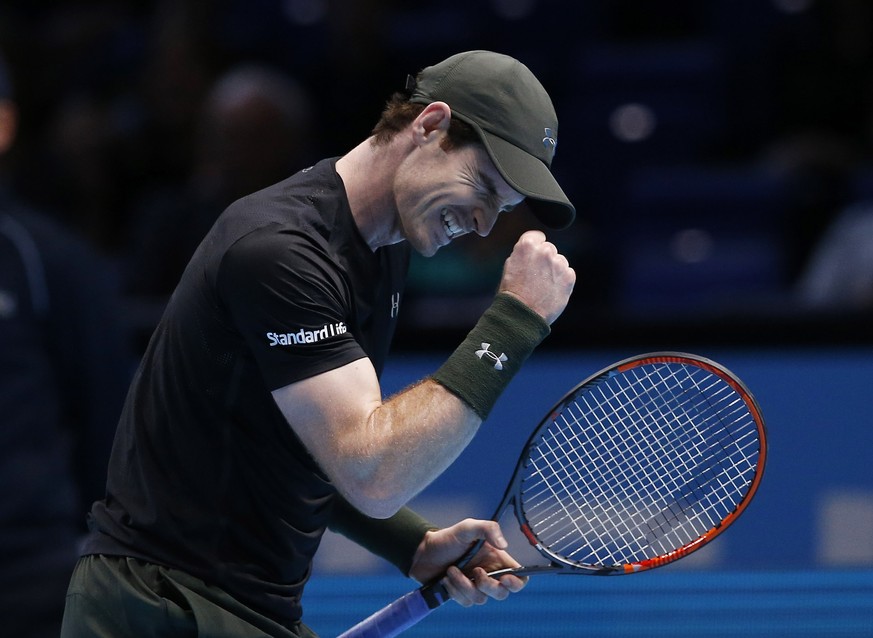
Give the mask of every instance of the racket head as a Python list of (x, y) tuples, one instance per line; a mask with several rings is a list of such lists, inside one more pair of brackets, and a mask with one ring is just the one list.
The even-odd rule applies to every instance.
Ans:
[(530, 543), (551, 562), (549, 566), (526, 570), (606, 575), (635, 573), (671, 563), (706, 545), (733, 523), (747, 507), (759, 487), (767, 457), (766, 428), (759, 405), (745, 385), (725, 367), (704, 357), (680, 352), (656, 352), (631, 357), (603, 369), (573, 388), (552, 408), (528, 440), (498, 512), (512, 503), (522, 531)]

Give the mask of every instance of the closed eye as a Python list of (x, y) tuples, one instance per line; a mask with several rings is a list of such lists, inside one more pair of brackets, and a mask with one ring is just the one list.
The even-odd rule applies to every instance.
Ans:
[(498, 202), (499, 198), (497, 192), (496, 187), (492, 179), (480, 171), (477, 171), (476, 175), (478, 183), (483, 199), (490, 210), (496, 210), (500, 213), (503, 209), (498, 206)]

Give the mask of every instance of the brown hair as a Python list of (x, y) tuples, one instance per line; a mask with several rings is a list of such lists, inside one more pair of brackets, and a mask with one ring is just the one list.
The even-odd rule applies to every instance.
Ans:
[[(408, 126), (425, 108), (424, 104), (410, 102), (406, 94), (398, 91), (388, 100), (380, 118), (372, 131), (374, 145), (383, 145), (389, 143), (396, 134)], [(481, 144), (481, 139), (473, 127), (457, 118), (453, 117), (450, 122), (447, 136), (442, 145), (445, 151), (471, 144)]]

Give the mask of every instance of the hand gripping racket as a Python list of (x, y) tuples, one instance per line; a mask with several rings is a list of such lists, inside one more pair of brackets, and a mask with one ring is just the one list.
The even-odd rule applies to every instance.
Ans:
[[(767, 454), (766, 431), (760, 409), (744, 384), (723, 366), (701, 357), (682, 353), (665, 352), (637, 356), (612, 365), (579, 384), (564, 396), (539, 424), (524, 447), (513, 477), (492, 520), (499, 520), (511, 503), (524, 536), (549, 563), (493, 572), (529, 575), (548, 573), (607, 575), (636, 573), (667, 564), (690, 554), (718, 536), (745, 510), (760, 484)], [(407, 594), (342, 634), (339, 638), (389, 638), (414, 625), (449, 599), (446, 589), (436, 581)], [(481, 541), (457, 565), (464, 566), (480, 547)]]

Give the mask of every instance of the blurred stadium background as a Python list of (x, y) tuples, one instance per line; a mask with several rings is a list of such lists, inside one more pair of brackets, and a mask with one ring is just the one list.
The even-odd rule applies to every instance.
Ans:
[[(288, 164), (340, 154), (367, 134), (388, 94), (403, 87), (406, 75), (462, 49), (487, 48), (517, 56), (541, 78), (553, 97), (561, 124), (554, 170), (580, 212), (574, 228), (549, 235), (569, 256), (580, 277), (576, 295), (547, 342), (520, 374), (471, 448), (415, 503), (438, 522), (491, 514), (528, 430), (569, 386), (618, 358), (653, 350), (688, 350), (719, 360), (745, 380), (762, 405), (772, 439), (769, 466), (758, 498), (733, 530), (687, 561), (634, 578), (533, 581), (518, 600), (474, 610), (446, 608), (409, 635), (871, 636), (873, 630), (873, 273), (873, 4), (863, 0), (356, 0), (80, 0), (45, 2), (4, 0), (0, 9), (0, 45), (13, 70), (22, 116), (22, 139), (10, 161), (11, 181), (29, 200), (80, 232), (117, 267), (133, 349), (142, 349), (176, 274), (143, 282), (138, 275), (162, 270), (170, 250), (182, 256), (205, 222), (200, 201), (227, 202), (233, 191), (201, 193), (216, 181), (267, 161), (269, 135), (285, 141)], [(431, 260), (414, 260), (393, 362), (383, 379), (387, 394), (435, 368), (488, 303), (501, 266), (521, 228), (534, 222), (523, 211), (503, 219), (489, 239), (459, 242)], [(408, 582), (336, 537), (327, 537), (308, 595), (307, 619), (327, 637), (407, 590)], [(216, 85), (240, 64), (269, 69), (293, 81), (306, 131), (272, 128), (251, 118), (219, 145), (206, 126)], [(158, 239), (145, 243), (144, 227)]]

